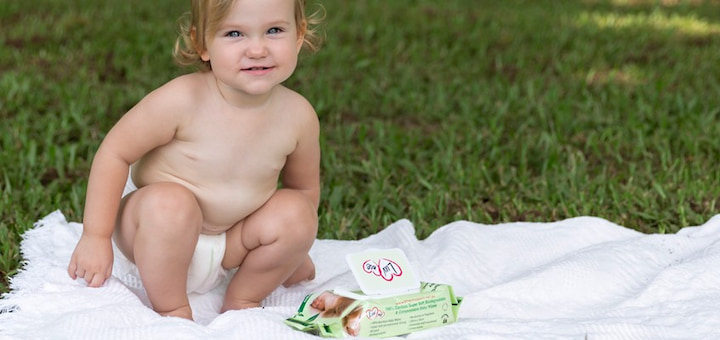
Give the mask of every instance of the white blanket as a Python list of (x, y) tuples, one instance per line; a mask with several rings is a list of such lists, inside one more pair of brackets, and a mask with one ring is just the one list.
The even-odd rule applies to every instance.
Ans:
[(71, 280), (66, 273), (66, 265), (82, 228), (81, 224), (67, 222), (61, 213), (55, 211), (25, 233), (22, 249), (25, 260), (23, 270), (11, 280), (12, 292), (0, 299), (0, 338), (21, 339), (309, 339), (317, 337), (291, 329), (282, 321), (293, 314), (307, 293), (339, 287), (356, 288), (354, 280), (344, 261), (344, 254), (370, 248), (402, 248), (424, 281), (447, 283), (454, 287), (457, 295), (464, 297), (457, 323), (408, 335), (413, 339), (720, 339), (720, 214), (700, 227), (688, 227), (673, 235), (645, 235), (598, 218), (582, 217), (551, 223), (515, 223), (484, 225), (460, 221), (443, 226), (425, 240), (417, 240), (410, 221), (400, 220), (375, 235), (359, 241), (317, 240), (310, 252), (318, 267), (317, 279), (288, 289), (280, 288), (264, 301), (265, 308), (228, 312), (218, 316), (222, 287), (205, 295), (190, 297), (197, 322), (159, 316), (144, 304), (144, 293), (127, 260), (116, 255), (113, 277), (102, 288), (88, 288), (82, 283)]

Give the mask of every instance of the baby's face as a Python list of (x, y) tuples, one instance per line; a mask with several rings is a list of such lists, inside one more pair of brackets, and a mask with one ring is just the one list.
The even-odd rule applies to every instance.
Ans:
[(236, 0), (216, 33), (208, 37), (208, 48), (201, 53), (201, 58), (211, 64), (212, 70), (222, 85), (237, 92), (253, 95), (267, 94), (273, 87), (283, 82), (291, 76), (297, 64), (297, 57), (304, 39), (298, 32), (294, 13), (295, 0)]

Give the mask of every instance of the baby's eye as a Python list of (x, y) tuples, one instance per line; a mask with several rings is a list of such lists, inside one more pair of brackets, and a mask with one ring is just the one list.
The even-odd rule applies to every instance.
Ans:
[(243, 36), (241, 35), (243, 34), (238, 31), (234, 30), (233, 31), (229, 31), (224, 35), (227, 37), (232, 37), (234, 38), (239, 37)]
[(275, 27), (271, 28), (267, 31), (269, 35), (270, 34), (275, 34), (282, 33), (284, 30), (282, 28), (278, 27)]

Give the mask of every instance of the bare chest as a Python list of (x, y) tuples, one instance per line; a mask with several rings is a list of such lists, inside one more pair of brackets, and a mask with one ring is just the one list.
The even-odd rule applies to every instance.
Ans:
[(141, 185), (164, 181), (171, 181), (185, 185), (194, 192), (203, 210), (207, 225), (228, 226), (243, 218), (263, 204), (276, 189), (280, 173), (284, 166), (288, 155), (293, 152), (298, 139), (291, 130), (279, 125), (267, 124), (228, 122), (224, 124), (211, 124), (204, 122), (178, 131), (176, 138), (169, 143), (157, 148), (144, 156), (136, 166), (136, 174)]
[(295, 146), (295, 141), (290, 134), (283, 134), (278, 131), (259, 129), (234, 129), (224, 128), (188, 136), (176, 140), (168, 152), (174, 152), (178, 162), (182, 162), (193, 168), (226, 180), (235, 177), (252, 177), (257, 173), (272, 173), (281, 170), (287, 157), (293, 150)]

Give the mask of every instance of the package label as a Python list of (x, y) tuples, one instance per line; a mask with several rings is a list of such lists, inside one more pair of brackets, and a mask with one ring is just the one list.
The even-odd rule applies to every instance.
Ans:
[(357, 336), (381, 338), (401, 335), (425, 329), (446, 325), (456, 321), (461, 298), (455, 297), (450, 285), (422, 282), (419, 292), (379, 298), (368, 296), (359, 291), (353, 292), (352, 296), (334, 291), (326, 291), (307, 295), (296, 314), (286, 320), (287, 324), (297, 329), (322, 336), (339, 338), (349, 336)]

